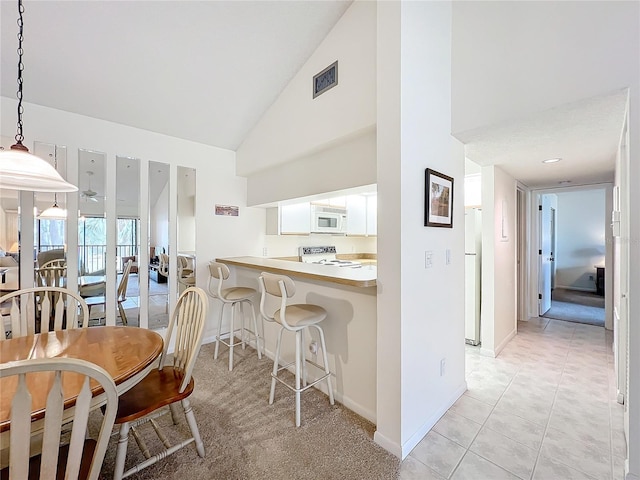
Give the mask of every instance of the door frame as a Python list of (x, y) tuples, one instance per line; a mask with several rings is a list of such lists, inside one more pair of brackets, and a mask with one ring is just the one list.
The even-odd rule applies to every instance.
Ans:
[[(527, 221), (529, 226), (528, 239), (528, 274), (525, 280), (526, 284), (525, 288), (528, 294), (528, 300), (526, 303), (528, 310), (525, 314), (530, 318), (538, 318), (538, 294), (539, 278), (540, 274), (538, 260), (538, 243), (540, 236), (540, 227), (538, 206), (541, 199), (541, 195), (552, 193), (560, 193), (574, 191), (589, 190), (599, 188), (607, 189), (612, 187), (612, 183), (608, 182), (602, 182), (591, 184), (551, 188), (531, 189), (529, 193), (529, 199), (527, 211), (528, 215)], [(608, 248), (606, 254), (605, 263), (610, 266), (612, 259)]]
[(528, 213), (530, 199), (531, 197), (529, 188), (517, 181), (516, 191), (517, 213), (517, 256), (516, 260), (517, 272), (517, 316), (519, 321), (526, 321), (530, 319), (528, 306), (529, 300), (528, 283), (530, 264), (527, 248), (528, 244), (528, 233), (530, 229), (530, 221)]

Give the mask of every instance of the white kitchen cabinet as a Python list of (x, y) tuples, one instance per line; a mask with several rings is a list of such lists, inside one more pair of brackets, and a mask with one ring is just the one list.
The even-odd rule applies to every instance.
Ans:
[(366, 231), (368, 235), (377, 235), (377, 194), (366, 196), (367, 208), (366, 207), (367, 215), (367, 222), (366, 220), (367, 227)]
[(347, 235), (367, 235), (367, 197), (360, 195), (350, 195), (346, 197), (347, 219)]
[(348, 197), (342, 196), (338, 197), (335, 197), (329, 198), (328, 202), (330, 206), (338, 207), (342, 207), (342, 208), (346, 207), (346, 198)]
[(284, 205), (280, 206), (280, 234), (293, 234), (306, 235), (310, 234), (311, 226), (310, 202), (304, 202), (303, 203), (288, 205)]
[(372, 195), (350, 195), (346, 197), (347, 217), (347, 235), (353, 235), (372, 236), (377, 235), (377, 194)]

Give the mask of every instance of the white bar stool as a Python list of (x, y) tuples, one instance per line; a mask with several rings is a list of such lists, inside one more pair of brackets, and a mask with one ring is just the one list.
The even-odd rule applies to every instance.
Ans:
[[(224, 264), (212, 260), (209, 264), (209, 272), (208, 291), (212, 297), (222, 302), (220, 311), (214, 356), (214, 360), (218, 358), (220, 341), (229, 347), (229, 371), (233, 370), (233, 355), (234, 347), (241, 344), (243, 349), (249, 340), (249, 336), (253, 335), (255, 339), (258, 358), (262, 358), (260, 343), (261, 336), (257, 324), (256, 316), (251, 298), (258, 293), (255, 289), (248, 287), (238, 287), (223, 288), (224, 280), (228, 280), (230, 273), (229, 268)], [(231, 304), (231, 316), (229, 334), (229, 343), (222, 339), (223, 332), (221, 332), (224, 307)], [(244, 306), (247, 302), (252, 317), (253, 331), (245, 327), (245, 317)], [(236, 318), (239, 314), (241, 320), (239, 328), (235, 328)], [(235, 332), (240, 332), (240, 342), (235, 342)]]
[[(263, 272), (259, 278), (261, 286), (261, 293), (260, 311), (264, 319), (279, 323), (281, 327), (278, 337), (273, 369), (269, 403), (273, 405), (277, 380), (295, 393), (295, 426), (300, 427), (300, 396), (302, 392), (323, 380), (327, 380), (330, 404), (335, 405), (323, 331), (318, 324), (327, 317), (327, 312), (323, 307), (311, 304), (297, 304), (287, 305), (287, 300), (295, 294), (295, 285), (292, 279), (287, 276)], [(316, 328), (319, 334), (324, 366), (319, 365), (306, 358), (304, 346), (304, 330), (310, 327)], [(282, 335), (284, 330), (295, 332), (295, 361), (281, 367), (279, 365)], [(295, 386), (291, 386), (278, 376), (279, 371), (287, 368), (295, 363)], [(307, 384), (306, 373), (306, 363), (308, 363), (324, 371), (323, 375), (311, 383)], [(274, 312), (272, 316), (268, 315), (265, 310), (267, 295), (280, 298), (280, 308)]]

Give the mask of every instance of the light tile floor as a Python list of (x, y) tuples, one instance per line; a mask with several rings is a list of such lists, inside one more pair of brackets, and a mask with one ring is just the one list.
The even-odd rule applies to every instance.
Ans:
[(623, 407), (616, 402), (611, 333), (601, 327), (542, 318), (518, 324), (518, 334), (496, 358), (480, 356), (478, 347), (466, 346), (466, 375), (468, 390), (448, 411), (402, 463), (399, 479), (404, 480), (494, 480), (509, 479), (558, 480), (585, 479), (620, 480), (624, 478), (625, 439), (623, 431)]

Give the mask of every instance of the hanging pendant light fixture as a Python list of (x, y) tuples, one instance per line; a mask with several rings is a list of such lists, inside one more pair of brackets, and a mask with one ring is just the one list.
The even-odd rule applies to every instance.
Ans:
[[(59, 207), (57, 203), (57, 191), (54, 195), (54, 204), (50, 207), (44, 210), (38, 217), (40, 219), (47, 219), (51, 220), (58, 219), (67, 219), (67, 210)], [(57, 145), (54, 145), (54, 168), (57, 173)]]
[(17, 80), (18, 88), (17, 94), (18, 108), (17, 132), (15, 136), (16, 144), (12, 145), (10, 150), (0, 150), (0, 189), (55, 192), (69, 192), (78, 191), (77, 187), (65, 181), (57, 171), (46, 161), (34, 155), (30, 154), (28, 148), (23, 145), (24, 136), (22, 132), (23, 126), (22, 115), (24, 110), (22, 105), (23, 93), (23, 83), (22, 74), (24, 67), (22, 59), (23, 53), (23, 15), (24, 9), (22, 0), (18, 0), (18, 23), (19, 31), (17, 36), (18, 40), (18, 76)]

